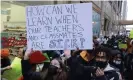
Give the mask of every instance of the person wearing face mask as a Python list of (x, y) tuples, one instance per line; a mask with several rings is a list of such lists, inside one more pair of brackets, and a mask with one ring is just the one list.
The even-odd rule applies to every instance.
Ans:
[(96, 66), (97, 68), (95, 74), (93, 74), (92, 78), (93, 76), (93, 80), (122, 80), (121, 74), (114, 68), (110, 66), (109, 62), (110, 58), (110, 49), (100, 46), (101, 47), (98, 47), (95, 51), (95, 56)]
[(115, 67), (116, 68), (120, 71), (121, 75), (123, 75), (124, 69), (124, 64), (122, 55), (120, 51), (118, 50), (113, 50), (111, 51), (112, 57), (112, 59), (110, 61), (111, 66)]
[(67, 73), (65, 67), (65, 66), (61, 60), (60, 58), (54, 58), (51, 62), (49, 68), (48, 69), (48, 73), (45, 80), (67, 80)]
[(22, 57), (21, 64), (22, 70), (23, 80), (45, 80), (46, 76), (48, 72), (48, 69), (43, 69), (39, 71), (37, 71), (37, 66), (42, 63), (46, 60), (47, 60), (45, 56), (43, 55), (41, 51), (26, 50), (26, 51), (23, 58)]

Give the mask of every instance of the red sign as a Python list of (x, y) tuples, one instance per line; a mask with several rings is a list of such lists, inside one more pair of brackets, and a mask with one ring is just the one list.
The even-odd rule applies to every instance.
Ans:
[(19, 40), (15, 39), (15, 37), (9, 37), (11, 38), (3, 37), (2, 37), (1, 41), (2, 39), (2, 47), (8, 47), (21, 46), (25, 46), (27, 44), (27, 40), (23, 38)]

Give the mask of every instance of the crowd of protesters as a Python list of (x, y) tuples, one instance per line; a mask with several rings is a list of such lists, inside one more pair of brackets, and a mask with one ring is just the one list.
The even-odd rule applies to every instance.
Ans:
[[(78, 48), (74, 50), (54, 51), (35, 51), (31, 49), (32, 50), (26, 50), (26, 48), (20, 48), (18, 54), (19, 52), (19, 56), (18, 57), (22, 59), (21, 62), (22, 72), (22, 76), (18, 79), (21, 80), (133, 80), (133, 43), (132, 39), (125, 36), (122, 36), (119, 35), (110, 37), (106, 36), (98, 39), (99, 38), (95, 37), (94, 36), (93, 40), (93, 49), (89, 50), (82, 50), (78, 49)], [(7, 50), (2, 50), (1, 53), (1, 72), (3, 73), (7, 70), (11, 69), (10, 63), (10, 59), (8, 58), (9, 54), (8, 56), (9, 51)], [(46, 62), (46, 58), (44, 57), (43, 53), (47, 53), (47, 54), (49, 57), (50, 61)], [(120, 43), (128, 45), (127, 46), (126, 48), (120, 48), (119, 45)], [(88, 45), (92, 45), (92, 44), (88, 44)]]

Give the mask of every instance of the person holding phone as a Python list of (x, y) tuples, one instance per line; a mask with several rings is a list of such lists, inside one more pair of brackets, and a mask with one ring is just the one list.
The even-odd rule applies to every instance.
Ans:
[(95, 57), (96, 65), (97, 69), (96, 70), (95, 75), (93, 75), (93, 80), (122, 80), (121, 76), (119, 71), (118, 71), (114, 68), (110, 66), (109, 62), (110, 58), (111, 54), (110, 56), (111, 52), (110, 54), (110, 49), (106, 48), (102, 46), (99, 46), (95, 51)]

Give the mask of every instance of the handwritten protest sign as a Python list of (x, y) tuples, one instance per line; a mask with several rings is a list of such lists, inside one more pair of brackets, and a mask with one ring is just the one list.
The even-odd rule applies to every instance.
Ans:
[(32, 6), (27, 6), (26, 9), (26, 18), (27, 36), (27, 41), (28, 49), (34, 48), (32, 49), (36, 50), (53, 50), (76, 49), (76, 47), (79, 47), (81, 49), (92, 49), (92, 4), (90, 3), (84, 3), (82, 4), (69, 4), (51, 5)]

